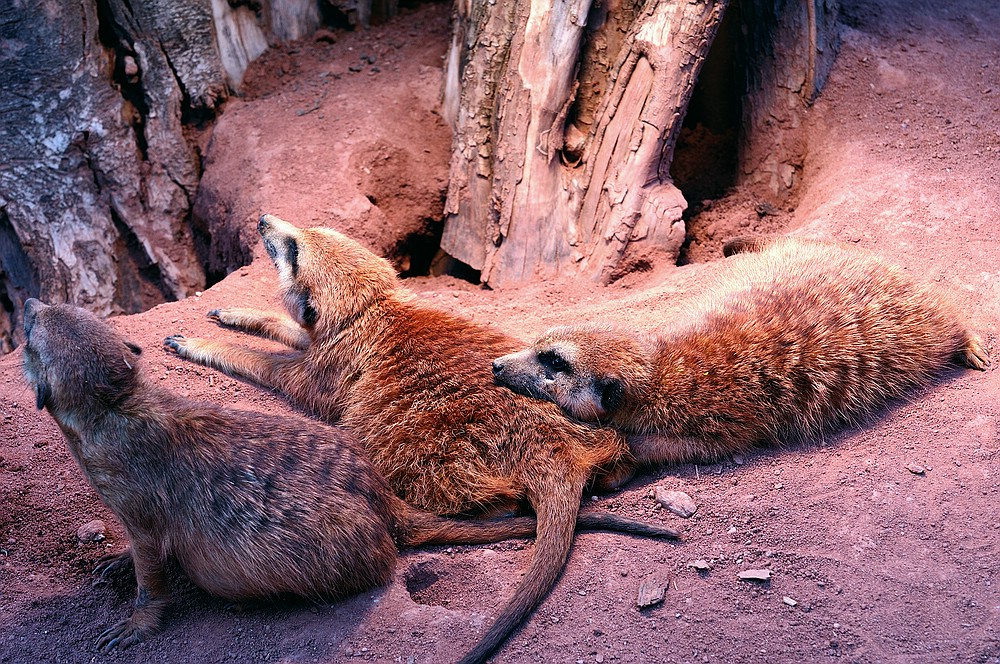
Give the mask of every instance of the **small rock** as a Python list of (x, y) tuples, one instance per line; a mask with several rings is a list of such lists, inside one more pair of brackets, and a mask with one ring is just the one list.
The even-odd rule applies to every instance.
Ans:
[(363, 66), (358, 64), (353, 64), (348, 66), (349, 73), (350, 72), (355, 73), (360, 72), (363, 68)]
[(784, 596), (782, 599), (783, 603), (791, 607), (797, 606), (798, 602), (790, 597)]
[(711, 569), (711, 565), (706, 561), (702, 559), (699, 559), (688, 563), (688, 566), (691, 567), (700, 572), (707, 571)]
[(683, 518), (688, 518), (695, 514), (697, 510), (697, 506), (691, 497), (684, 492), (668, 490), (658, 487), (655, 493), (655, 498), (657, 502), (665, 508)]
[(80, 542), (85, 543), (91, 543), (103, 541), (106, 536), (106, 524), (101, 520), (93, 520), (81, 526), (77, 532), (77, 537)]
[(657, 581), (642, 581), (639, 587), (637, 601), (637, 606), (641, 609), (660, 604), (664, 599), (666, 589), (663, 584)]
[(599, 664), (601, 664), (604, 662), (604, 658), (602, 654), (597, 654), (595, 657), (595, 661)]
[(745, 570), (738, 573), (738, 578), (742, 580), (761, 581), (768, 581), (771, 577), (771, 571), (768, 569), (753, 569), (749, 570)]
[(916, 463), (912, 463), (908, 465), (907, 464), (906, 469), (912, 473), (917, 475), (921, 475), (925, 474), (926, 468)]
[(124, 72), (128, 78), (132, 78), (137, 76), (139, 72), (139, 68), (137, 63), (131, 55), (126, 55), (123, 60), (124, 62)]

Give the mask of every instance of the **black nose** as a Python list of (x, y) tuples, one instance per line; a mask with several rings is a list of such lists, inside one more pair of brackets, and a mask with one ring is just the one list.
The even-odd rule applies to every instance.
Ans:
[(259, 219), (257, 228), (258, 233), (263, 234), (270, 226), (268, 219), (269, 215), (264, 213)]
[(498, 376), (503, 373), (504, 366), (497, 360), (492, 361), (492, 371), (494, 376)]

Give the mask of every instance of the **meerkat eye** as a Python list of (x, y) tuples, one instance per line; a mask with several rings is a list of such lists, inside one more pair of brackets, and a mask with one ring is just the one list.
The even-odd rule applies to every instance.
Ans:
[(538, 354), (537, 359), (545, 368), (553, 372), (572, 373), (570, 365), (561, 355), (554, 351), (545, 351)]

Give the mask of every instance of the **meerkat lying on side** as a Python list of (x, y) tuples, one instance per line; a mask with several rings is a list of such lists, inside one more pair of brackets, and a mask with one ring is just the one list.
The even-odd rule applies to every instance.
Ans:
[[(49, 306), (30, 298), (25, 305), (24, 374), (36, 393), (38, 408), (46, 408), (65, 434), (70, 450), (93, 488), (126, 529), (132, 550), (99, 566), (101, 572), (133, 561), (139, 589), (133, 615), (104, 632), (97, 643), (104, 651), (137, 643), (157, 629), (169, 597), (163, 571), (167, 556), (174, 557), (193, 582), (210, 593), (233, 601), (289, 594), (332, 600), (386, 584), (392, 577), (398, 546), (489, 542), (535, 534), (535, 519), (525, 517), (484, 521), (458, 521), (419, 511), (397, 498), (350, 432), (304, 418), (258, 414), (195, 403), (152, 385), (139, 366), (138, 348), (122, 339), (110, 326), (82, 309), (65, 305)], [(631, 522), (594, 515), (581, 519), (581, 527), (627, 527), (636, 533), (662, 535), (662, 531)]]
[(990, 358), (979, 337), (968, 329), (955, 307), (941, 294), (864, 250), (822, 242), (777, 238), (740, 238), (726, 246), (727, 271), (719, 283), (696, 302), (694, 309), (652, 333), (636, 334), (601, 325), (558, 327), (547, 332), (528, 349), (499, 357), (493, 364), (495, 380), (517, 392), (556, 403), (574, 419), (608, 425), (626, 434), (637, 462), (654, 463), (710, 460), (760, 443), (809, 436), (838, 425), (857, 422), (913, 389), (926, 384), (952, 362), (983, 371)]
[[(489, 368), (492, 357), (515, 350), (519, 342), (484, 326), (429, 307), (403, 288), (390, 264), (347, 237), (328, 228), (300, 229), (271, 215), (262, 216), (257, 227), (278, 272), (284, 303), (293, 320), (247, 309), (217, 310), (208, 315), (225, 325), (280, 340), (298, 350), (282, 353), (259, 352), (219, 341), (168, 336), (164, 344), (183, 357), (279, 391), (321, 419), (342, 422), (358, 435), (377, 467), (402, 497), (420, 508), (448, 515), (528, 502), (538, 517), (538, 534), (530, 568), (502, 612), (462, 663), (481, 661), (493, 652), (547, 594), (567, 561), (584, 486), (597, 468), (616, 463), (627, 453), (627, 443), (615, 432), (571, 422), (553, 405), (524, 397), (494, 384)], [(660, 536), (676, 536), (670, 529), (661, 528)]]

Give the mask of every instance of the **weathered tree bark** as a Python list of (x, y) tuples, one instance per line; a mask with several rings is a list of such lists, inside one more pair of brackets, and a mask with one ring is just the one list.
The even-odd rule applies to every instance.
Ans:
[(20, 317), (24, 299), (34, 296), (53, 302), (72, 302), (103, 314), (138, 311), (165, 300), (180, 299), (206, 283), (190, 224), (191, 201), (202, 173), (198, 133), (209, 124), (229, 89), (238, 86), (248, 62), (266, 48), (269, 38), (294, 38), (316, 27), (319, 15), (315, 0), (274, 0), (270, 2), (231, 3), (227, 0), (88, 0), (56, 3), (32, 0), (0, 4), (0, 88), (0, 245), (0, 352), (9, 351), (20, 339)]
[[(682, 216), (687, 202), (669, 177), (673, 152), (691, 94), (729, 0), (681, 2), (627, 0), (592, 5), (590, 0), (469, 2), (458, 1), (454, 37), (447, 63), (445, 109), (455, 135), (443, 250), (480, 271), (483, 282), (496, 285), (547, 274), (577, 274), (608, 282), (634, 262), (661, 254), (674, 261), (686, 236)], [(755, 125), (784, 100), (770, 91), (777, 78), (800, 79), (796, 71), (809, 69), (810, 90), (815, 86), (815, 10), (789, 3), (748, 0), (743, 5), (748, 21), (771, 24), (753, 33), (758, 42), (744, 44), (741, 55), (768, 72), (753, 79), (759, 87), (743, 91), (751, 95), (747, 124)], [(803, 44), (804, 63), (773, 53), (778, 39)], [(761, 143), (745, 142), (748, 161)], [(784, 18), (796, 12), (807, 15), (801, 22)]]

